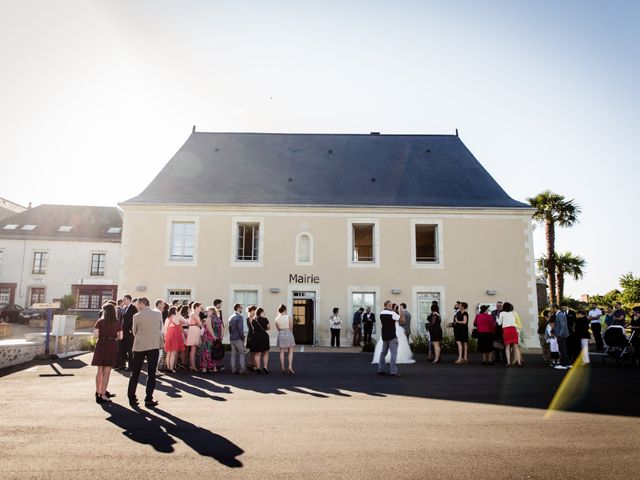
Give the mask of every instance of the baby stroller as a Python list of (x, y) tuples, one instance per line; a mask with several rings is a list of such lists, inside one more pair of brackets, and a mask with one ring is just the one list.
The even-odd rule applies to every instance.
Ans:
[(608, 327), (605, 331), (603, 337), (605, 344), (605, 350), (602, 356), (602, 363), (604, 364), (606, 358), (614, 358), (617, 364), (630, 358), (630, 339), (628, 339), (625, 331), (624, 326), (615, 324)]

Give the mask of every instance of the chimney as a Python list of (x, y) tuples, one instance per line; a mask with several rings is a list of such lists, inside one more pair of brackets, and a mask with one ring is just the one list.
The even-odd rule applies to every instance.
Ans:
[(32, 207), (32, 202), (29, 202), (28, 205), (28, 207), (26, 208), (31, 209)]

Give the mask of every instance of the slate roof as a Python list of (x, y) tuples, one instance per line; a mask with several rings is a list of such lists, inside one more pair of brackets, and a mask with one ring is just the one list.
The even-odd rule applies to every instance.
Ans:
[(405, 135), (214, 133), (194, 132), (158, 175), (141, 194), (128, 200), (123, 204), (166, 204), (356, 206), (509, 208), (530, 208), (509, 197), (477, 160), (456, 135)]
[[(120, 242), (122, 234), (122, 218), (121, 211), (115, 207), (80, 206), (44, 204), (0, 220), (0, 238), (9, 239), (27, 239), (89, 241)], [(72, 227), (67, 231), (59, 231), (61, 226)], [(15, 229), (6, 229), (6, 225), (16, 225)], [(109, 233), (109, 228), (120, 229), (114, 233)], [(22, 228), (26, 226), (36, 226), (32, 230)]]

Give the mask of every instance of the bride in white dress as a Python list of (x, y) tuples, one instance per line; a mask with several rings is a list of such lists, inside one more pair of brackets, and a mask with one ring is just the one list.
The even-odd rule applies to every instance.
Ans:
[[(396, 363), (399, 364), (410, 364), (415, 362), (408, 340), (403, 327), (396, 321), (396, 335), (398, 339), (398, 349)], [(375, 349), (372, 364), (378, 364), (383, 344), (381, 336), (380, 336)], [(385, 358), (385, 363), (390, 363), (390, 358), (391, 354), (389, 350)]]

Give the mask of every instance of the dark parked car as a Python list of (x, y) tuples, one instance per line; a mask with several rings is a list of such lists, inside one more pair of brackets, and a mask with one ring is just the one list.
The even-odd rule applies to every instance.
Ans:
[(23, 309), (19, 314), (20, 319), (25, 322), (27, 322), (32, 319), (38, 319), (46, 317), (46, 311), (39, 309), (28, 308), (30, 309)]
[(20, 313), (24, 310), (21, 306), (14, 304), (0, 304), (0, 320), (7, 322), (12, 322), (16, 323), (21, 320)]

